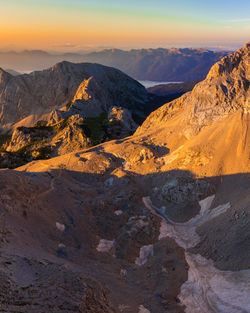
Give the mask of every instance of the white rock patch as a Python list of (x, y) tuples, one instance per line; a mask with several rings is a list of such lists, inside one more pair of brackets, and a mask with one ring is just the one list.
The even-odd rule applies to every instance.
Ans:
[(140, 304), (138, 313), (149, 313), (151, 312), (142, 305), (141, 306)]
[(125, 269), (121, 269), (120, 272), (120, 277), (125, 278), (127, 275), (127, 270)]
[(65, 231), (65, 225), (58, 222), (56, 222), (56, 228), (60, 231), (62, 232)]
[(96, 249), (99, 252), (109, 252), (112, 248), (114, 246), (114, 242), (116, 241), (112, 240), (100, 239), (100, 241)]
[(153, 256), (154, 252), (153, 251), (153, 246), (152, 244), (150, 245), (146, 245), (141, 247), (140, 250), (140, 254), (138, 258), (136, 258), (135, 263), (136, 264), (140, 266), (144, 265), (148, 260), (149, 255), (150, 256)]
[(126, 172), (126, 170), (129, 171), (131, 167), (131, 164), (127, 161), (125, 160), (122, 164), (123, 166), (123, 168)]
[(129, 308), (130, 310), (130, 306), (122, 304), (119, 304), (118, 308), (120, 312), (126, 312)]

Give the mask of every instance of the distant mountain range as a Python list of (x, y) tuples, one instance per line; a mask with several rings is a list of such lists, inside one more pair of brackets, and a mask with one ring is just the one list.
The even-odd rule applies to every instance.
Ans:
[(132, 77), (139, 80), (166, 81), (185, 81), (200, 80), (204, 79), (212, 65), (229, 53), (227, 52), (217, 52), (201, 49), (174, 49), (176, 48), (169, 49), (164, 49), (160, 48), (158, 49), (145, 49), (125, 51), (114, 49), (91, 53), (86, 56), (89, 62), (98, 62), (106, 65), (115, 67), (120, 69)]
[(147, 88), (147, 91), (152, 94), (154, 94), (158, 96), (168, 96), (181, 95), (187, 92), (192, 90), (194, 87), (199, 81), (189, 81), (191, 82), (177, 83), (161, 84), (151, 87)]
[(29, 72), (37, 70), (41, 70), (49, 67), (58, 62), (64, 61), (75, 62), (90, 62), (97, 63), (118, 68), (137, 80), (170, 81), (185, 81), (200, 80), (204, 79), (212, 65), (229, 53), (225, 51), (216, 52), (203, 49), (193, 49), (189, 48), (179, 49), (174, 48), (168, 49), (158, 48), (160, 49), (135, 49), (127, 51), (116, 49), (108, 49), (98, 52), (93, 52), (86, 54), (69, 53), (59, 54), (51, 54), (47, 52), (39, 50), (35, 50), (19, 52), (12, 51), (6, 52), (0, 52), (0, 67), (7, 69), (12, 69), (21, 72)]

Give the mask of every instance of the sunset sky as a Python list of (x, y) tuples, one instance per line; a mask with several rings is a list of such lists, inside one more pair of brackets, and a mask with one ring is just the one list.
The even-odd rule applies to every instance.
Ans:
[(106, 47), (126, 48), (183, 46), (204, 47), (224, 46), (229, 47), (239, 47), (250, 39), (250, 0), (211, 0), (207, 1), (195, 0), (106, 0), (0, 0), (1, 15), (0, 24), (0, 49), (42, 49), (60, 51), (76, 51)]

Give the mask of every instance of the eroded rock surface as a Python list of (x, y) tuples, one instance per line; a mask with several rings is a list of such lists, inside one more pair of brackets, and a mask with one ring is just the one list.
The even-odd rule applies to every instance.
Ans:
[(41, 116), (48, 113), (54, 109), (67, 105), (73, 101), (77, 108), (80, 101), (86, 113), (86, 116), (97, 116), (111, 107), (116, 105), (143, 113), (143, 106), (147, 99), (147, 93), (144, 87), (134, 80), (120, 71), (113, 68), (107, 67), (97, 64), (84, 63), (80, 64), (76, 64), (68, 62), (61, 62), (46, 70), (17, 76), (13, 76), (1, 69), (0, 72), (0, 121), (1, 127), (9, 126), (26, 118), (23, 122), (23, 125), (30, 126), (40, 119)]

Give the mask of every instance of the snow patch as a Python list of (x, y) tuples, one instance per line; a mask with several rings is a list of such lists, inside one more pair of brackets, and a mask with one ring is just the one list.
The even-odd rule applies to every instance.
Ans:
[(199, 202), (201, 209), (199, 214), (187, 222), (183, 223), (169, 223), (165, 220), (162, 220), (160, 230), (159, 240), (166, 237), (170, 237), (174, 239), (180, 246), (186, 249), (193, 247), (199, 243), (200, 238), (196, 232), (196, 228), (200, 226), (206, 222), (227, 211), (230, 207), (230, 203), (223, 204), (211, 210), (211, 205), (213, 201), (215, 196), (213, 195)]
[(149, 197), (143, 199), (145, 206), (153, 213), (162, 218), (159, 239), (167, 237), (173, 238), (177, 244), (185, 249), (185, 258), (189, 266), (188, 275), (188, 280), (182, 285), (180, 293), (178, 297), (185, 308), (185, 313), (245, 313), (250, 312), (249, 298), (250, 290), (250, 270), (243, 270), (236, 272), (218, 270), (214, 265), (212, 260), (208, 260), (200, 255), (187, 252), (187, 249), (193, 247), (201, 241), (196, 231), (197, 227), (227, 211), (230, 207), (230, 202), (211, 209), (215, 195), (203, 199), (199, 203), (201, 208), (199, 214), (185, 223), (175, 223), (169, 219), (163, 211), (153, 205)]
[(188, 279), (181, 287), (181, 291), (178, 297), (186, 307), (185, 313), (212, 313), (216, 312), (225, 313), (245, 313), (250, 312), (249, 296), (250, 288), (250, 270), (242, 270), (237, 272), (225, 271), (221, 271), (215, 268), (212, 261), (201, 256), (185, 252), (185, 257), (189, 266)]

